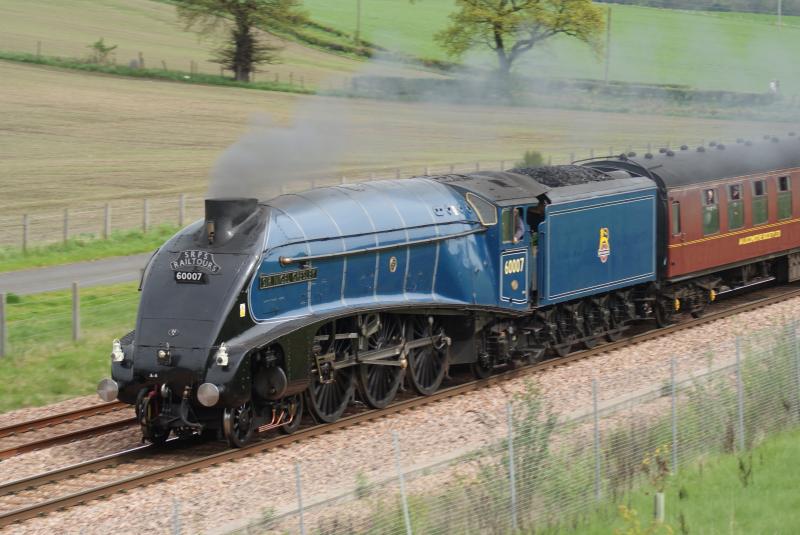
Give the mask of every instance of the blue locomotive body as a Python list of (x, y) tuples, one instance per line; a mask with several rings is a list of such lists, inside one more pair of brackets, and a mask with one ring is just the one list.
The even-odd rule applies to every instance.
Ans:
[(552, 204), (547, 206), (545, 222), (540, 226), (539, 290), (537, 298), (539, 306), (546, 306), (620, 289), (656, 280), (657, 236), (657, 187), (649, 179), (631, 178), (598, 183), (587, 184), (554, 189), (547, 194)]
[[(233, 445), (242, 445), (256, 428), (281, 427), (292, 431), (306, 402), (318, 421), (335, 421), (357, 391), (367, 404), (377, 408), (391, 401), (403, 379), (423, 395), (437, 390), (451, 365), (470, 364), (480, 377), (513, 358), (538, 360), (549, 348), (561, 352), (584, 340), (592, 340), (593, 307), (607, 306), (616, 290), (648, 284), (656, 279), (656, 185), (646, 178), (615, 178), (596, 171), (581, 171), (592, 179), (583, 184), (551, 187), (516, 173), (483, 173), (341, 185), (280, 196), (265, 202), (239, 199), (207, 200), (205, 220), (187, 227), (155, 255), (144, 276), (137, 330), (114, 345), (112, 375), (102, 388), (105, 398), (115, 397), (136, 405), (146, 438), (158, 442), (172, 431), (187, 433), (219, 428)], [(606, 317), (606, 331), (620, 331), (627, 320), (618, 314)]]
[(497, 303), (496, 289), (482, 282), (494, 266), (484, 265), (487, 251), (487, 232), (463, 198), (450, 188), (431, 180), (409, 179), (404, 181), (388, 181), (323, 188), (279, 197), (269, 203), (271, 213), (265, 250), (258, 270), (250, 283), (249, 300), (253, 320), (259, 323), (280, 322), (300, 317), (335, 315), (344, 310), (419, 304), (458, 306)]

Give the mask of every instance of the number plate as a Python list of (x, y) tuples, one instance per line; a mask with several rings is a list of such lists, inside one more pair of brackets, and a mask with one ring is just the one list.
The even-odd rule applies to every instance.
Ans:
[(174, 277), (175, 281), (179, 283), (192, 284), (207, 284), (207, 274), (200, 272), (174, 271)]

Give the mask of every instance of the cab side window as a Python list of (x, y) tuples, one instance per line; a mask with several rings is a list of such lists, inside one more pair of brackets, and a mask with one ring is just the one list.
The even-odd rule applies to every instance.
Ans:
[(768, 208), (767, 187), (766, 180), (762, 179), (752, 181), (753, 194), (752, 201), (752, 217), (754, 226), (763, 224), (768, 221)]
[(501, 213), (502, 231), (502, 239), (503, 243), (511, 243), (514, 235), (514, 216), (512, 208), (504, 208)]
[(789, 219), (792, 215), (792, 207), (791, 186), (790, 177), (786, 176), (778, 177), (778, 219)]
[(741, 184), (728, 185), (728, 226), (729, 230), (738, 229), (744, 227), (744, 207), (742, 197), (742, 189)]
[(716, 188), (702, 189), (703, 223), (703, 230), (705, 236), (719, 232), (719, 210), (717, 192)]

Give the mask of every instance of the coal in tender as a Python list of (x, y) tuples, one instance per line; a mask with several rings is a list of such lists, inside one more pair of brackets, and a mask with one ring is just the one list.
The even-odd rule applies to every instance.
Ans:
[(540, 183), (548, 187), (556, 187), (574, 185), (611, 180), (615, 178), (606, 174), (599, 170), (587, 167), (572, 165), (561, 165), (557, 166), (547, 166), (528, 168), (516, 168), (509, 171), (528, 176)]

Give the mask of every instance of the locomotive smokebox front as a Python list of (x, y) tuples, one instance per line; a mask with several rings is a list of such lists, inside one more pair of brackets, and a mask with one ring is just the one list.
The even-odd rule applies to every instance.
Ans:
[(212, 246), (225, 244), (234, 236), (236, 228), (250, 216), (257, 208), (257, 198), (217, 198), (205, 200), (205, 232), (208, 244)]
[[(181, 230), (159, 249), (151, 259), (142, 278), (140, 302), (135, 332), (112, 344), (112, 379), (102, 384), (101, 395), (109, 399), (117, 398), (129, 403), (140, 403), (142, 395), (158, 397), (161, 415), (178, 414), (178, 421), (150, 422), (154, 425), (185, 426), (204, 417), (198, 410), (211, 405), (219, 408), (249, 394), (239, 375), (249, 372), (239, 367), (247, 350), (231, 342), (252, 326), (246, 289), (262, 253), (269, 217), (267, 208), (253, 198), (213, 198), (205, 200), (205, 217)], [(210, 374), (215, 382), (200, 389)], [(186, 404), (196, 407), (187, 416)]]

